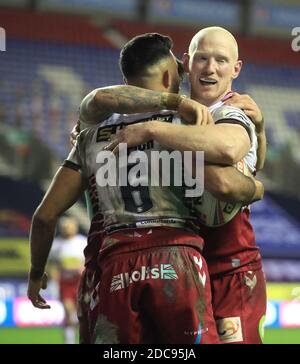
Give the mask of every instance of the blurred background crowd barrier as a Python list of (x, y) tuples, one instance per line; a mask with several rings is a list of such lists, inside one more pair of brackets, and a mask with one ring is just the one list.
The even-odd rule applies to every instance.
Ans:
[[(173, 37), (175, 54), (180, 58), (187, 49), (192, 35), (202, 27), (212, 25), (224, 26), (236, 35), (240, 48), (240, 57), (244, 63), (241, 74), (234, 84), (235, 91), (251, 94), (264, 112), (268, 142), (268, 150), (265, 168), (259, 175), (265, 184), (267, 193), (264, 200), (253, 205), (252, 216), (258, 244), (261, 248), (268, 285), (268, 312), (266, 324), (273, 333), (272, 342), (282, 342), (284, 329), (288, 330), (288, 340), (300, 343), (300, 172), (300, 5), (298, 0), (248, 0), (242, 1), (224, 0), (73, 0), (0, 0), (0, 144), (0, 343), (10, 339), (6, 328), (19, 327), (57, 327), (63, 322), (63, 310), (57, 299), (57, 286), (50, 284), (49, 299), (53, 301), (53, 309), (44, 311), (35, 310), (26, 299), (26, 276), (29, 262), (28, 237), (31, 217), (56, 169), (70, 151), (69, 134), (77, 119), (77, 110), (82, 97), (96, 87), (123, 83), (118, 66), (119, 51), (123, 44), (135, 35), (147, 32), (159, 32)], [(70, 213), (79, 219), (82, 232), (86, 232), (89, 223), (83, 201), (71, 209)], [(44, 342), (59, 340), (50, 337), (48, 329)], [(189, 94), (186, 80), (181, 93)]]

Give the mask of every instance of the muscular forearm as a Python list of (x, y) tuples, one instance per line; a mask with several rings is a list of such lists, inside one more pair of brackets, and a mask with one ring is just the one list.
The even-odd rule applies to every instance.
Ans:
[(264, 130), (257, 134), (258, 145), (257, 154), (257, 160), (256, 169), (259, 170), (263, 169), (265, 161), (266, 156), (267, 144), (265, 132), (265, 130)]
[(254, 180), (256, 188), (255, 193), (252, 198), (251, 204), (252, 203), (258, 201), (262, 199), (263, 199), (264, 193), (264, 186), (261, 181), (255, 180)]
[(241, 202), (245, 205), (251, 203), (256, 192), (256, 187), (255, 183), (253, 179), (244, 175), (240, 172), (234, 167), (230, 166), (226, 166), (206, 165), (205, 168), (205, 189), (212, 193), (215, 197), (223, 201), (234, 202)]
[(159, 111), (163, 109), (177, 110), (182, 96), (176, 94), (164, 92), (157, 92), (133, 86), (114, 86), (101, 89), (96, 93), (94, 101), (98, 109), (107, 108), (109, 112), (124, 113), (137, 113), (151, 111)]
[(84, 113), (89, 116), (84, 118), (84, 121), (91, 124), (97, 123), (103, 120), (113, 113), (128, 114), (160, 111), (161, 109), (177, 110), (183, 96), (176, 94), (164, 92), (158, 92), (145, 89), (139, 87), (123, 85), (107, 87), (105, 87), (91, 93), (91, 97), (86, 99), (86, 104), (81, 107), (86, 109)]
[(31, 264), (32, 268), (36, 276), (40, 275), (41, 276), (45, 268), (48, 257), (52, 244), (55, 234), (57, 219), (45, 221), (38, 216), (38, 213), (36, 213), (33, 218), (30, 235)]
[(41, 275), (47, 261), (48, 256), (52, 243), (54, 237), (56, 224), (59, 217), (63, 213), (76, 202), (78, 198), (81, 194), (85, 186), (83, 179), (80, 173), (65, 167), (61, 167), (56, 174), (43, 200), (33, 216), (30, 237), (31, 263), (33, 268), (30, 274), (34, 279)]
[(231, 165), (237, 162), (245, 156), (250, 147), (249, 139), (244, 128), (238, 125), (230, 125), (226, 124), (214, 125), (201, 125), (193, 126), (169, 124), (157, 121), (152, 121), (149, 130), (149, 139), (153, 139), (167, 148), (183, 151), (204, 151), (204, 157), (206, 162), (216, 163), (226, 165)]

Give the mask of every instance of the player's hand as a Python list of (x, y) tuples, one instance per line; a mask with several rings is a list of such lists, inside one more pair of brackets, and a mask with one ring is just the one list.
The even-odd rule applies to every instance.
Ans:
[(47, 285), (48, 277), (46, 272), (45, 271), (42, 277), (37, 279), (33, 279), (29, 277), (27, 293), (28, 298), (29, 298), (33, 305), (34, 306), (40, 309), (48, 309), (51, 307), (50, 306), (43, 297), (39, 293), (41, 289), (46, 289)]
[(225, 101), (225, 104), (228, 105), (236, 107), (244, 111), (247, 116), (252, 120), (255, 126), (256, 132), (257, 134), (261, 133), (264, 129), (264, 121), (262, 113), (258, 106), (252, 98), (248, 95), (241, 95), (235, 92), (234, 92), (232, 97)]
[(254, 203), (254, 202), (262, 200), (264, 196), (264, 187), (263, 183), (255, 178), (252, 174), (253, 173), (249, 173), (249, 170), (246, 174), (244, 169), (240, 169), (237, 164), (236, 168), (243, 173), (249, 178), (251, 178), (255, 185), (255, 192), (253, 196), (251, 201), (248, 202), (250, 203)]
[(264, 186), (262, 182), (255, 179), (254, 181), (255, 183), (256, 188), (254, 196), (252, 198), (252, 203), (263, 199), (264, 195)]
[(182, 98), (182, 100), (179, 105), (178, 110), (180, 116), (187, 122), (192, 124), (201, 125), (214, 124), (211, 114), (206, 106), (188, 98)]
[(73, 128), (70, 134), (70, 142), (72, 146), (75, 146), (76, 142), (76, 140), (80, 132), (80, 122), (79, 119)]
[(148, 121), (150, 122), (145, 122), (129, 125), (120, 130), (112, 137), (110, 143), (103, 149), (105, 150), (112, 151), (115, 155), (118, 152), (120, 143), (126, 143), (128, 148), (143, 144), (150, 140), (151, 138), (150, 130), (154, 122)]

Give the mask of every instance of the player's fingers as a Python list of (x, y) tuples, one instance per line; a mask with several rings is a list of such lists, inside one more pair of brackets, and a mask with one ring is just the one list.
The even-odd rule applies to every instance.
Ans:
[(202, 125), (207, 125), (215, 123), (214, 122), (212, 116), (209, 110), (207, 108), (205, 111), (205, 124)]
[(112, 151), (113, 154), (116, 155), (119, 153), (119, 145), (120, 144), (116, 145), (114, 149)]
[(212, 116), (210, 112), (208, 112), (208, 124), (214, 124), (214, 121)]
[(33, 306), (40, 309), (50, 309), (51, 307), (50, 305), (45, 302), (39, 301), (32, 301)]
[(254, 102), (254, 100), (247, 94), (240, 94), (242, 95), (236, 94), (240, 97), (243, 97), (243, 99), (248, 101), (249, 102)]
[(203, 110), (203, 120), (202, 125), (207, 125), (208, 123), (208, 112), (205, 108), (205, 110)]
[(39, 294), (38, 293), (38, 297), (37, 299), (34, 303), (35, 307), (41, 308), (44, 309), (49, 309), (50, 307), (49, 303), (48, 305), (45, 299)]
[(33, 303), (37, 300), (37, 295), (34, 295), (28, 292), (27, 295), (28, 299)]
[(41, 303), (46, 303), (46, 300), (39, 294), (38, 293), (38, 298), (39, 299), (35, 300)]
[(248, 95), (241, 95), (239, 96), (234, 96), (228, 100), (225, 101), (225, 104), (228, 105), (232, 106), (239, 107), (238, 105), (243, 105), (243, 107), (248, 108), (254, 108), (255, 106), (255, 104), (251, 100)]
[(198, 120), (197, 124), (200, 125), (206, 125), (207, 123), (207, 110), (204, 108), (201, 109), (201, 114), (199, 115), (201, 115), (198, 119)]
[(246, 113), (254, 113), (255, 111), (255, 110), (246, 106), (244, 108), (243, 106), (243, 111)]
[(188, 124), (193, 125), (193, 124), (196, 125), (201, 125), (202, 123), (203, 115), (201, 110), (201, 113), (197, 113), (197, 117), (196, 118), (195, 123), (188, 122)]
[(70, 142), (72, 146), (75, 146), (76, 142), (76, 141), (78, 134), (76, 131), (72, 130), (70, 134)]
[(38, 294), (28, 293), (28, 297), (31, 302), (33, 306), (42, 309), (46, 309), (50, 308), (50, 307), (49, 303), (48, 305), (45, 299)]
[(78, 120), (75, 127), (76, 132), (80, 133), (80, 121)]
[(119, 144), (119, 140), (117, 138), (111, 141), (109, 141), (111, 142), (102, 149), (109, 151), (113, 151), (115, 147)]
[(251, 115), (255, 115), (255, 110), (246, 106), (244, 107), (240, 107), (240, 110), (241, 108), (248, 117), (251, 113)]
[(244, 110), (245, 114), (254, 122), (255, 125), (256, 122), (256, 118), (255, 120), (256, 116), (256, 113), (250, 110), (246, 110), (248, 109)]
[(240, 101), (236, 101), (232, 100), (233, 101), (224, 102), (227, 104), (225, 105), (236, 107), (234, 108), (238, 108), (242, 110), (244, 109), (245, 105), (244, 103)]
[(232, 102), (234, 100), (239, 100), (243, 102), (245, 101), (249, 101), (249, 99), (248, 95), (242, 95), (238, 93), (233, 93), (231, 97), (225, 100), (225, 103), (230, 102)]

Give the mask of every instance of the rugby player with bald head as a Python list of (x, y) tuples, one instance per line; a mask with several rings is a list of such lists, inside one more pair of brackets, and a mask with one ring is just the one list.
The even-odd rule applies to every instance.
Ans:
[[(239, 58), (237, 42), (232, 34), (222, 27), (208, 27), (199, 31), (192, 39), (188, 51), (183, 58), (184, 67), (189, 77), (191, 92), (191, 98), (208, 107), (214, 119), (214, 124), (206, 125), (170, 125), (158, 121), (130, 126), (123, 130), (111, 143), (111, 149), (121, 142), (134, 146), (137, 139), (141, 143), (153, 139), (166, 147), (181, 151), (190, 150), (194, 151), (206, 150), (205, 160), (223, 165), (236, 163), (241, 160), (253, 174), (263, 167), (266, 150), (266, 143), (263, 117), (255, 102), (247, 96), (237, 97), (232, 91), (232, 81), (238, 77), (242, 67), (242, 62)], [(225, 343), (262, 343), (263, 326), (266, 310), (266, 288), (260, 252), (256, 244), (255, 235), (249, 219), (250, 211), (248, 207), (242, 207), (232, 220), (221, 226), (223, 211), (216, 211), (216, 225), (208, 226), (206, 218), (208, 213), (207, 206), (198, 206), (201, 234), (205, 240), (204, 255), (207, 261), (211, 279), (214, 315), (216, 320), (221, 341)], [(209, 160), (210, 152), (220, 151), (218, 160)], [(209, 166), (206, 166), (205, 174), (209, 176)]]

